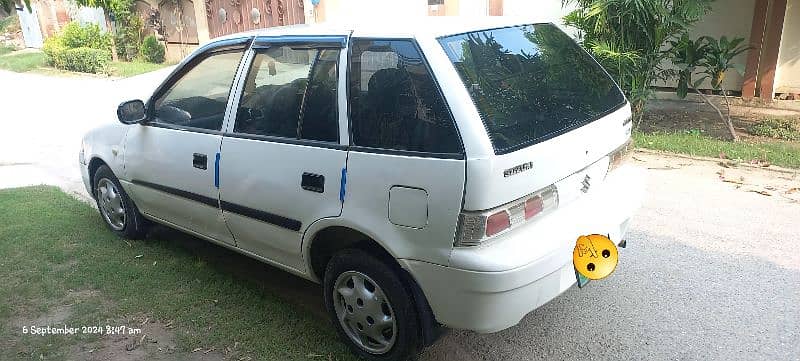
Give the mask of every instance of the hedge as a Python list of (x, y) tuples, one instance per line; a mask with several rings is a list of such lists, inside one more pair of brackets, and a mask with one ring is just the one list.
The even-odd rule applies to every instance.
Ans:
[(95, 73), (106, 71), (108, 65), (111, 61), (111, 52), (107, 50), (95, 49), (86, 47), (72, 48), (67, 48), (58, 44), (46, 42), (43, 50), (47, 56), (49, 64), (57, 68), (78, 72)]
[(110, 34), (101, 32), (98, 26), (93, 24), (81, 27), (77, 22), (72, 22), (66, 26), (61, 34), (49, 38), (44, 42), (43, 50), (50, 65), (56, 68), (79, 72), (96, 73), (105, 71), (111, 60), (110, 41)]

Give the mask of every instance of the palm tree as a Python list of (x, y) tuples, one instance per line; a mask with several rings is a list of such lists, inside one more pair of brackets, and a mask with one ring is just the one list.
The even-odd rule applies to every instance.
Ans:
[(572, 4), (578, 8), (565, 17), (565, 23), (581, 30), (583, 46), (591, 51), (601, 64), (612, 74), (631, 102), (634, 112), (636, 123), (640, 121), (645, 104), (652, 94), (650, 87), (654, 81), (664, 79), (667, 75), (660, 66), (669, 54), (664, 48), (668, 41), (675, 39), (686, 33), (691, 25), (702, 18), (710, 9), (711, 0), (562, 0), (562, 5)]

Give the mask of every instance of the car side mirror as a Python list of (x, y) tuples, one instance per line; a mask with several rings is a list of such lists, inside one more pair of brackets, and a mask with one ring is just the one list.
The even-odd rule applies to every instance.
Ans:
[(131, 100), (122, 103), (118, 106), (117, 113), (118, 119), (121, 123), (126, 124), (134, 124), (142, 122), (146, 118), (145, 105), (142, 100)]

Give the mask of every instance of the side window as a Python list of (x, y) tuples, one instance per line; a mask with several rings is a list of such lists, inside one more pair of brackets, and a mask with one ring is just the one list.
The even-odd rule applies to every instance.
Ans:
[(197, 62), (162, 95), (154, 103), (155, 122), (212, 130), (220, 130), (223, 122), (227, 101), (235, 74), (242, 56), (243, 52), (216, 53), (202, 58)]
[(247, 76), (237, 113), (234, 132), (247, 134), (333, 142), (338, 142), (337, 83), (339, 49), (292, 49), (289, 45), (259, 50), (255, 55)]
[(350, 62), (350, 90), (352, 141), (354, 145), (374, 148), (439, 153), (461, 153), (462, 149), (454, 123), (440, 92), (421, 55), (412, 40), (380, 40), (354, 39)]

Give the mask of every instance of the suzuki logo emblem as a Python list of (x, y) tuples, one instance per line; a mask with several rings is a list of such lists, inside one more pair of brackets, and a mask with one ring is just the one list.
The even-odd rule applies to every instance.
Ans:
[(581, 184), (582, 184), (582, 186), (581, 190), (583, 193), (587, 193), (591, 185), (590, 183), (591, 177), (587, 174)]

